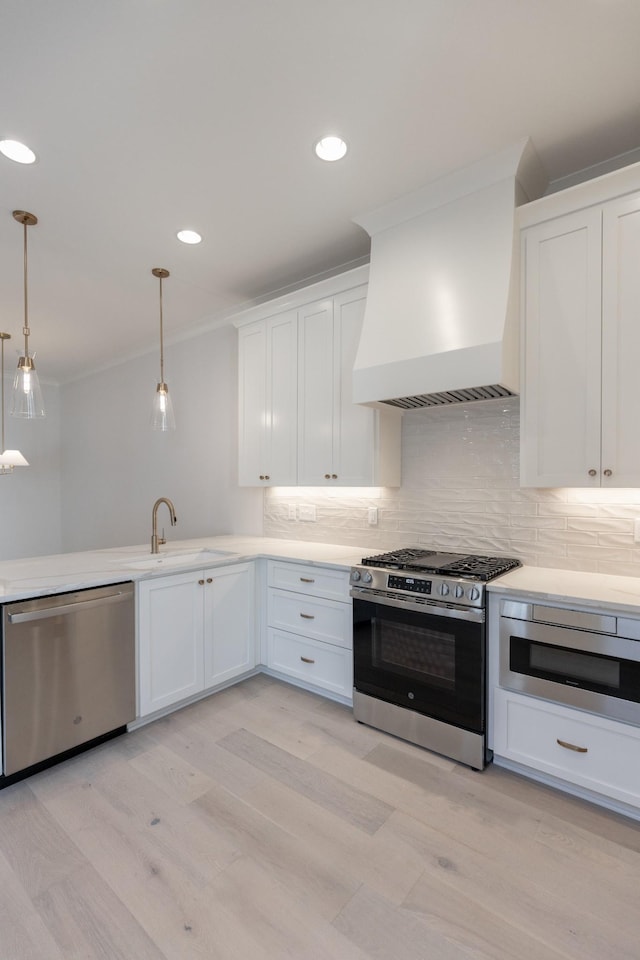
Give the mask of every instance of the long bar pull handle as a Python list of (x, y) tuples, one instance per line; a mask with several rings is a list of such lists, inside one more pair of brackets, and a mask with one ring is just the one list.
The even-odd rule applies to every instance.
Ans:
[(314, 583), (316, 579), (312, 578), (300, 577), (300, 582), (307, 583)]
[(314, 617), (316, 616), (303, 613), (300, 613), (300, 617), (308, 620), (312, 620), (316, 618)]
[(8, 621), (13, 624), (30, 622), (79, 611), (87, 610), (125, 601), (130, 599), (131, 594), (120, 593), (109, 596), (87, 601), (79, 601), (57, 606), (52, 606), (42, 609), (18, 613), (8, 613)]
[(588, 752), (588, 748), (575, 745), (557, 738), (557, 744), (564, 748), (578, 753), (585, 754)]
[(315, 661), (316, 660), (302, 656), (300, 658), (302, 662), (306, 663), (311, 664), (315, 663)]

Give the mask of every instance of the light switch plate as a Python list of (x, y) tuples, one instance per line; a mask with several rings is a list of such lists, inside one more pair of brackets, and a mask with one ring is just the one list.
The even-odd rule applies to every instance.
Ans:
[(316, 505), (310, 505), (300, 504), (298, 508), (298, 519), (301, 521), (309, 521), (316, 522)]
[(377, 525), (378, 521), (378, 508), (374, 507), (370, 507), (368, 510), (368, 525)]

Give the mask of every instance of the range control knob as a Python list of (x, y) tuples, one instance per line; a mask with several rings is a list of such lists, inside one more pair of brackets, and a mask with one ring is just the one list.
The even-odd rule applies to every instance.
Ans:
[(472, 587), (469, 591), (468, 595), (470, 600), (474, 601), (480, 598), (480, 590), (476, 587)]
[(439, 589), (439, 591), (440, 595), (445, 596), (449, 595), (450, 590), (450, 586), (446, 583), (442, 583)]
[(352, 570), (351, 575), (351, 580), (352, 582), (356, 582), (360, 580), (361, 579), (361, 575), (359, 571), (357, 570)]
[(367, 583), (371, 583), (373, 578), (371, 573), (368, 571), (364, 571), (362, 574), (362, 582)]
[(455, 586), (454, 593), (455, 597), (459, 599), (460, 598), (464, 597), (464, 587), (459, 584)]

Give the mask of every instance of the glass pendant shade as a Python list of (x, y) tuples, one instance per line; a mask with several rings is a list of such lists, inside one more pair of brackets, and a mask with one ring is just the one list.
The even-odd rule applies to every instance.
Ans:
[(176, 426), (172, 402), (171, 397), (169, 393), (167, 384), (160, 381), (157, 385), (153, 405), (151, 419), (151, 425), (154, 430), (163, 431), (174, 430)]
[(30, 419), (46, 417), (40, 385), (33, 358), (28, 356), (20, 357), (14, 380), (10, 412), (13, 417)]

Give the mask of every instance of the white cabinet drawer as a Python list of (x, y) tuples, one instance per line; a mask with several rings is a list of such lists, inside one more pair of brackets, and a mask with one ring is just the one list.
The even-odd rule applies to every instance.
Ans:
[(496, 688), (494, 704), (495, 737), (493, 750), (496, 754), (611, 798), (640, 807), (640, 728)]
[(271, 669), (348, 698), (352, 697), (352, 656), (350, 650), (330, 644), (315, 641), (309, 638), (296, 636), (270, 627), (268, 633), (268, 662)]
[(292, 563), (273, 561), (268, 561), (268, 585), (272, 587), (319, 597), (349, 602), (349, 571)]
[(268, 626), (296, 633), (341, 646), (351, 648), (352, 624), (352, 608), (350, 603), (345, 603), (278, 590), (270, 589), (268, 593)]

